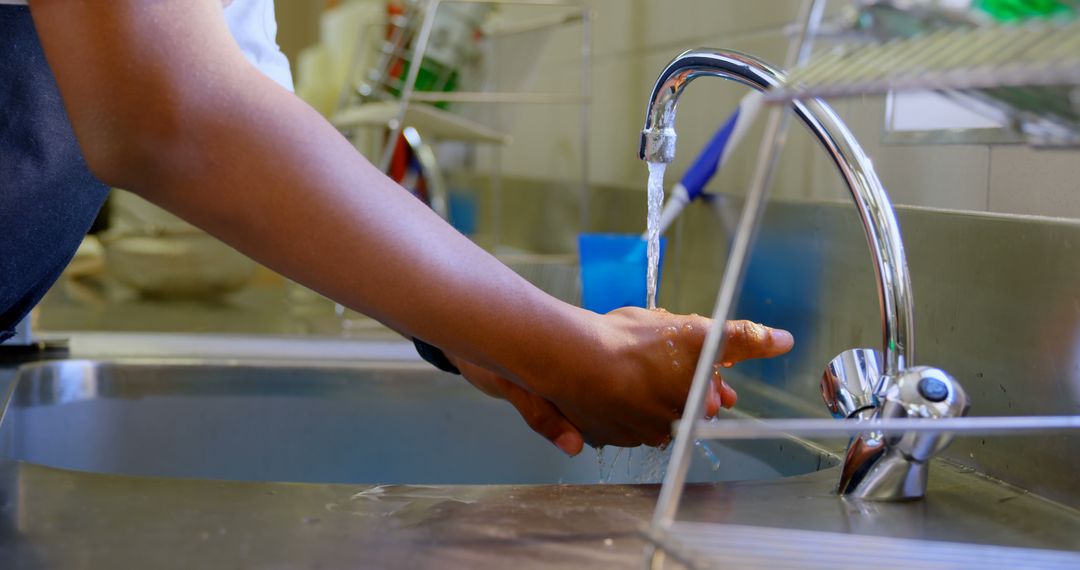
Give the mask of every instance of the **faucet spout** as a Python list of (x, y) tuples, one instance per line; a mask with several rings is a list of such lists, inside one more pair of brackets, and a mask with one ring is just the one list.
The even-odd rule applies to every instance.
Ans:
[[(871, 255), (877, 287), (882, 330), (882, 350), (858, 349), (847, 351), (829, 363), (821, 380), (822, 393), (831, 414), (849, 421), (875, 420), (886, 417), (919, 417), (929, 419), (963, 416), (968, 410), (968, 399), (959, 383), (938, 369), (913, 365), (914, 345), (913, 296), (908, 266), (895, 212), (870, 160), (839, 116), (823, 100), (795, 100), (793, 112), (810, 130), (833, 161), (848, 188), (862, 222)], [(777, 86), (785, 79), (782, 72), (749, 55), (727, 50), (697, 49), (681, 53), (664, 68), (652, 91), (640, 140), (639, 156), (646, 161), (668, 163), (674, 159), (676, 138), (675, 125), (678, 100), (688, 84), (700, 75), (725, 78), (763, 92)], [(886, 437), (870, 430), (850, 442), (837, 491), (845, 496), (871, 500), (907, 500), (922, 497), (925, 492), (929, 460), (952, 439), (946, 434), (923, 436)]]
[[(882, 365), (884, 378), (878, 389), (882, 394), (906, 367), (913, 365), (914, 344), (912, 287), (898, 223), (887, 194), (874, 170), (871, 161), (838, 115), (823, 101), (815, 99), (794, 102), (794, 113), (810, 130), (832, 159), (850, 192), (864, 227), (874, 265), (881, 317), (884, 361)], [(779, 85), (784, 78), (783, 72), (752, 56), (731, 50), (701, 48), (684, 52), (671, 61), (660, 74), (651, 93), (639, 146), (639, 157), (646, 161), (668, 163), (674, 159), (676, 138), (675, 123), (678, 99), (692, 79), (703, 76), (719, 77), (737, 82), (762, 92)]]

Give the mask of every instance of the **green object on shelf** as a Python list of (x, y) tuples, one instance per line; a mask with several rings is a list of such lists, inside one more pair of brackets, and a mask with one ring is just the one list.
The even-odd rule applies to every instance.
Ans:
[(999, 21), (1006, 22), (1012, 22), (1040, 18), (1076, 17), (1079, 2), (1075, 0), (978, 0), (977, 7)]
[[(452, 92), (456, 90), (458, 81), (458, 72), (440, 63), (432, 58), (425, 57), (422, 62), (418, 73), (414, 89), (423, 92)], [(450, 105), (446, 102), (436, 102), (434, 106), (446, 111)], [(410, 63), (406, 62), (402, 70), (401, 77), (408, 77)], [(400, 97), (400, 90), (389, 86), (388, 91), (396, 97)]]

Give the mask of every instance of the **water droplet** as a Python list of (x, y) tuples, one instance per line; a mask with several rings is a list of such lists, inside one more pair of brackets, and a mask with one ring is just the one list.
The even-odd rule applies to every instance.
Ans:
[(698, 450), (703, 458), (708, 462), (713, 471), (718, 471), (722, 465), (720, 460), (712, 449), (706, 443), (701, 440), (695, 440), (695, 446)]

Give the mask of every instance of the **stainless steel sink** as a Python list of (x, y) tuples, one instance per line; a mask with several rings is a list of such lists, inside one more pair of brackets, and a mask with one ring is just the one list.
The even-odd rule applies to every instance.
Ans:
[[(334, 353), (273, 354), (278, 363), (250, 364), (210, 363), (191, 356), (107, 362), (73, 360), (21, 367), (0, 420), (0, 568), (154, 568), (225, 567), (504, 568), (511, 565), (578, 568), (625, 568), (639, 563), (643, 545), (637, 530), (656, 504), (656, 485), (595, 485), (600, 476), (594, 451), (570, 460), (526, 428), (510, 405), (481, 395), (458, 378), (413, 363), (366, 360), (363, 364), (334, 363)], [(934, 473), (929, 501), (869, 505), (842, 500), (830, 489), (835, 473), (810, 473), (836, 461), (794, 440), (748, 442), (713, 448), (722, 467), (714, 472), (703, 462), (694, 468), (693, 479), (737, 482), (688, 486), (685, 517), (690, 522), (840, 533), (843, 544), (866, 544), (865, 535), (1062, 550), (1075, 550), (1077, 512), (962, 468), (943, 464)], [(733, 376), (748, 410), (783, 409), (780, 395)], [(627, 471), (624, 449), (611, 481), (635, 481), (645, 468), (641, 449)], [(741, 555), (777, 551), (739, 542)], [(585, 485), (479, 485), (483, 483), (554, 483), (560, 481)], [(609, 463), (616, 450), (603, 453)]]
[[(416, 364), (385, 362), (321, 366), (147, 362), (104, 362), (73, 360), (30, 365), (20, 369), (11, 388), (0, 423), (0, 449), (9, 458), (52, 467), (109, 474), (207, 479), (323, 483), (492, 484), (597, 483), (602, 474), (592, 449), (571, 460), (529, 430), (509, 404), (483, 396), (461, 379)], [(711, 445), (718, 468), (699, 458), (690, 475), (693, 482), (768, 479), (812, 472), (836, 464), (831, 456), (792, 441), (751, 441)], [(607, 449), (604, 477), (611, 482), (657, 481), (663, 472), (654, 452)]]

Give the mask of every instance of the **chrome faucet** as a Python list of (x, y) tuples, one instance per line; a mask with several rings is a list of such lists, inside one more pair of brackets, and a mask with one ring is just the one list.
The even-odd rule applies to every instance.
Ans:
[[(838, 115), (820, 99), (794, 101), (794, 114), (802, 120), (829, 154), (845, 182), (859, 214), (869, 244), (878, 291), (882, 328), (883, 350), (859, 349), (843, 353), (828, 366), (822, 380), (822, 393), (831, 412), (838, 417), (863, 421), (889, 417), (950, 417), (964, 415), (969, 407), (966, 395), (956, 381), (940, 370), (927, 367), (912, 367), (914, 351), (913, 294), (896, 213), (868, 157)], [(643, 161), (668, 163), (674, 159), (676, 138), (675, 123), (677, 103), (685, 87), (698, 76), (722, 77), (764, 92), (782, 83), (783, 72), (752, 56), (733, 51), (702, 48), (682, 53), (665, 67), (653, 88), (638, 151)], [(919, 498), (925, 493), (927, 461), (950, 442), (946, 435), (885, 437), (878, 433), (867, 433), (850, 441), (838, 491), (846, 496), (875, 500), (901, 500)]]

